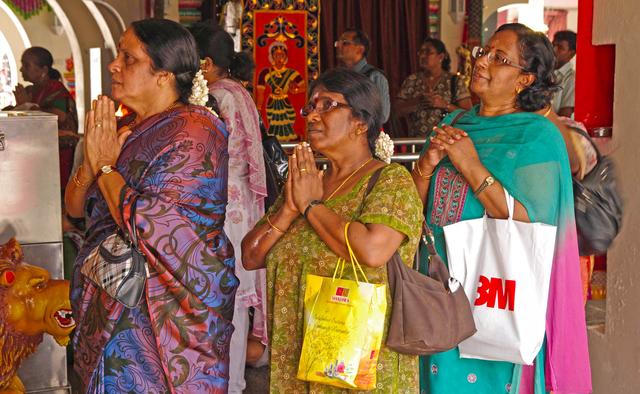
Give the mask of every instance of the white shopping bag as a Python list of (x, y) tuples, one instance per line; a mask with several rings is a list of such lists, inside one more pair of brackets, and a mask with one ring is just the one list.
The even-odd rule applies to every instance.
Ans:
[(444, 227), (450, 274), (462, 283), (470, 302), (477, 330), (474, 335), (459, 344), (460, 357), (510, 362), (531, 365), (542, 345), (544, 339), (548, 293), (557, 227), (541, 223), (526, 223), (513, 220), (514, 199), (505, 191), (509, 213), (509, 219), (493, 219), (486, 216), (478, 219), (463, 221)]

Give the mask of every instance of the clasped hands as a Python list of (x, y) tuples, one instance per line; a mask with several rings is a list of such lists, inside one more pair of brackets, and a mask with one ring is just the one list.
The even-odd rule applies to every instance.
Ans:
[(283, 208), (289, 216), (296, 217), (305, 211), (305, 210), (313, 200), (321, 200), (324, 193), (323, 188), (323, 179), (324, 171), (318, 170), (313, 152), (308, 143), (302, 142), (294, 148), (294, 152), (289, 158), (289, 169), (287, 181), (285, 185), (285, 199)]
[(26, 103), (31, 102), (33, 101), (32, 96), (26, 88), (21, 84), (17, 84), (13, 92), (16, 103), (16, 107)]
[(429, 137), (429, 144), (427, 149), (424, 154), (420, 157), (418, 163), (422, 172), (431, 173), (440, 161), (446, 156), (448, 156), (453, 165), (461, 172), (463, 173), (468, 169), (476, 165), (480, 165), (480, 161), (477, 152), (473, 143), (465, 131), (448, 125), (443, 125), (440, 127), (433, 127), (434, 134)]
[(86, 114), (85, 125), (84, 159), (83, 166), (83, 176), (86, 180), (88, 176), (94, 177), (103, 166), (108, 165), (115, 166), (123, 145), (126, 139), (131, 133), (130, 128), (123, 132), (118, 133), (114, 102), (108, 96), (102, 95), (92, 102), (92, 109)]

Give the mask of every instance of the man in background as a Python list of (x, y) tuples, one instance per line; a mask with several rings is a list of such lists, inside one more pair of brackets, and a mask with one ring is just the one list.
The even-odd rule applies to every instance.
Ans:
[(370, 42), (368, 37), (363, 31), (353, 28), (348, 28), (334, 44), (338, 61), (343, 66), (368, 77), (377, 87), (381, 96), (383, 111), (383, 123), (387, 122), (390, 112), (390, 103), (388, 83), (387, 79), (382, 71), (374, 66), (367, 63), (367, 57), (370, 46)]
[(560, 116), (573, 117), (575, 102), (575, 72), (571, 61), (576, 53), (576, 33), (572, 31), (566, 30), (564, 31), (559, 31), (554, 35), (553, 44), (556, 61), (555, 70), (554, 74), (561, 90), (556, 93), (552, 101), (552, 105), (555, 112)]

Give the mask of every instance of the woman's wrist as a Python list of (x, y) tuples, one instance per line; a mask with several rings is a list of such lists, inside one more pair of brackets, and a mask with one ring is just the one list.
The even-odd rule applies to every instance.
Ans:
[(80, 165), (78, 169), (76, 174), (77, 174), (79, 180), (84, 183), (93, 181), (94, 177), (94, 175), (90, 166), (87, 162), (85, 162), (81, 165)]
[(418, 174), (421, 174), (421, 176), (425, 176), (433, 173), (435, 169), (435, 166), (433, 166), (425, 162), (424, 156), (421, 156), (417, 162), (416, 163), (414, 169)]
[(283, 207), (274, 214), (270, 216), (270, 222), (285, 232), (288, 228), (299, 215), (299, 212), (293, 212)]
[(313, 199), (315, 200), (311, 200), (303, 212), (303, 215), (305, 219), (308, 219), (308, 215), (311, 209), (316, 206), (319, 205), (323, 205), (324, 203), (324, 201), (319, 199)]

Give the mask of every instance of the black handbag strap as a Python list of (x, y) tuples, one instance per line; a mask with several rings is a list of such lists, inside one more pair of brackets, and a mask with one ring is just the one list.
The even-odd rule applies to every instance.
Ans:
[[(135, 217), (138, 199), (140, 195), (135, 195), (132, 199), (132, 206), (130, 214), (129, 222), (131, 229), (131, 239), (129, 240), (132, 246), (138, 251), (138, 239), (137, 235)], [(121, 211), (121, 215), (124, 217), (122, 209)], [(127, 234), (124, 231), (123, 234)]]
[(369, 180), (365, 193), (363, 197), (363, 202), (370, 193), (380, 176), (382, 171), (386, 166), (378, 169), (372, 174), (370, 179)]

